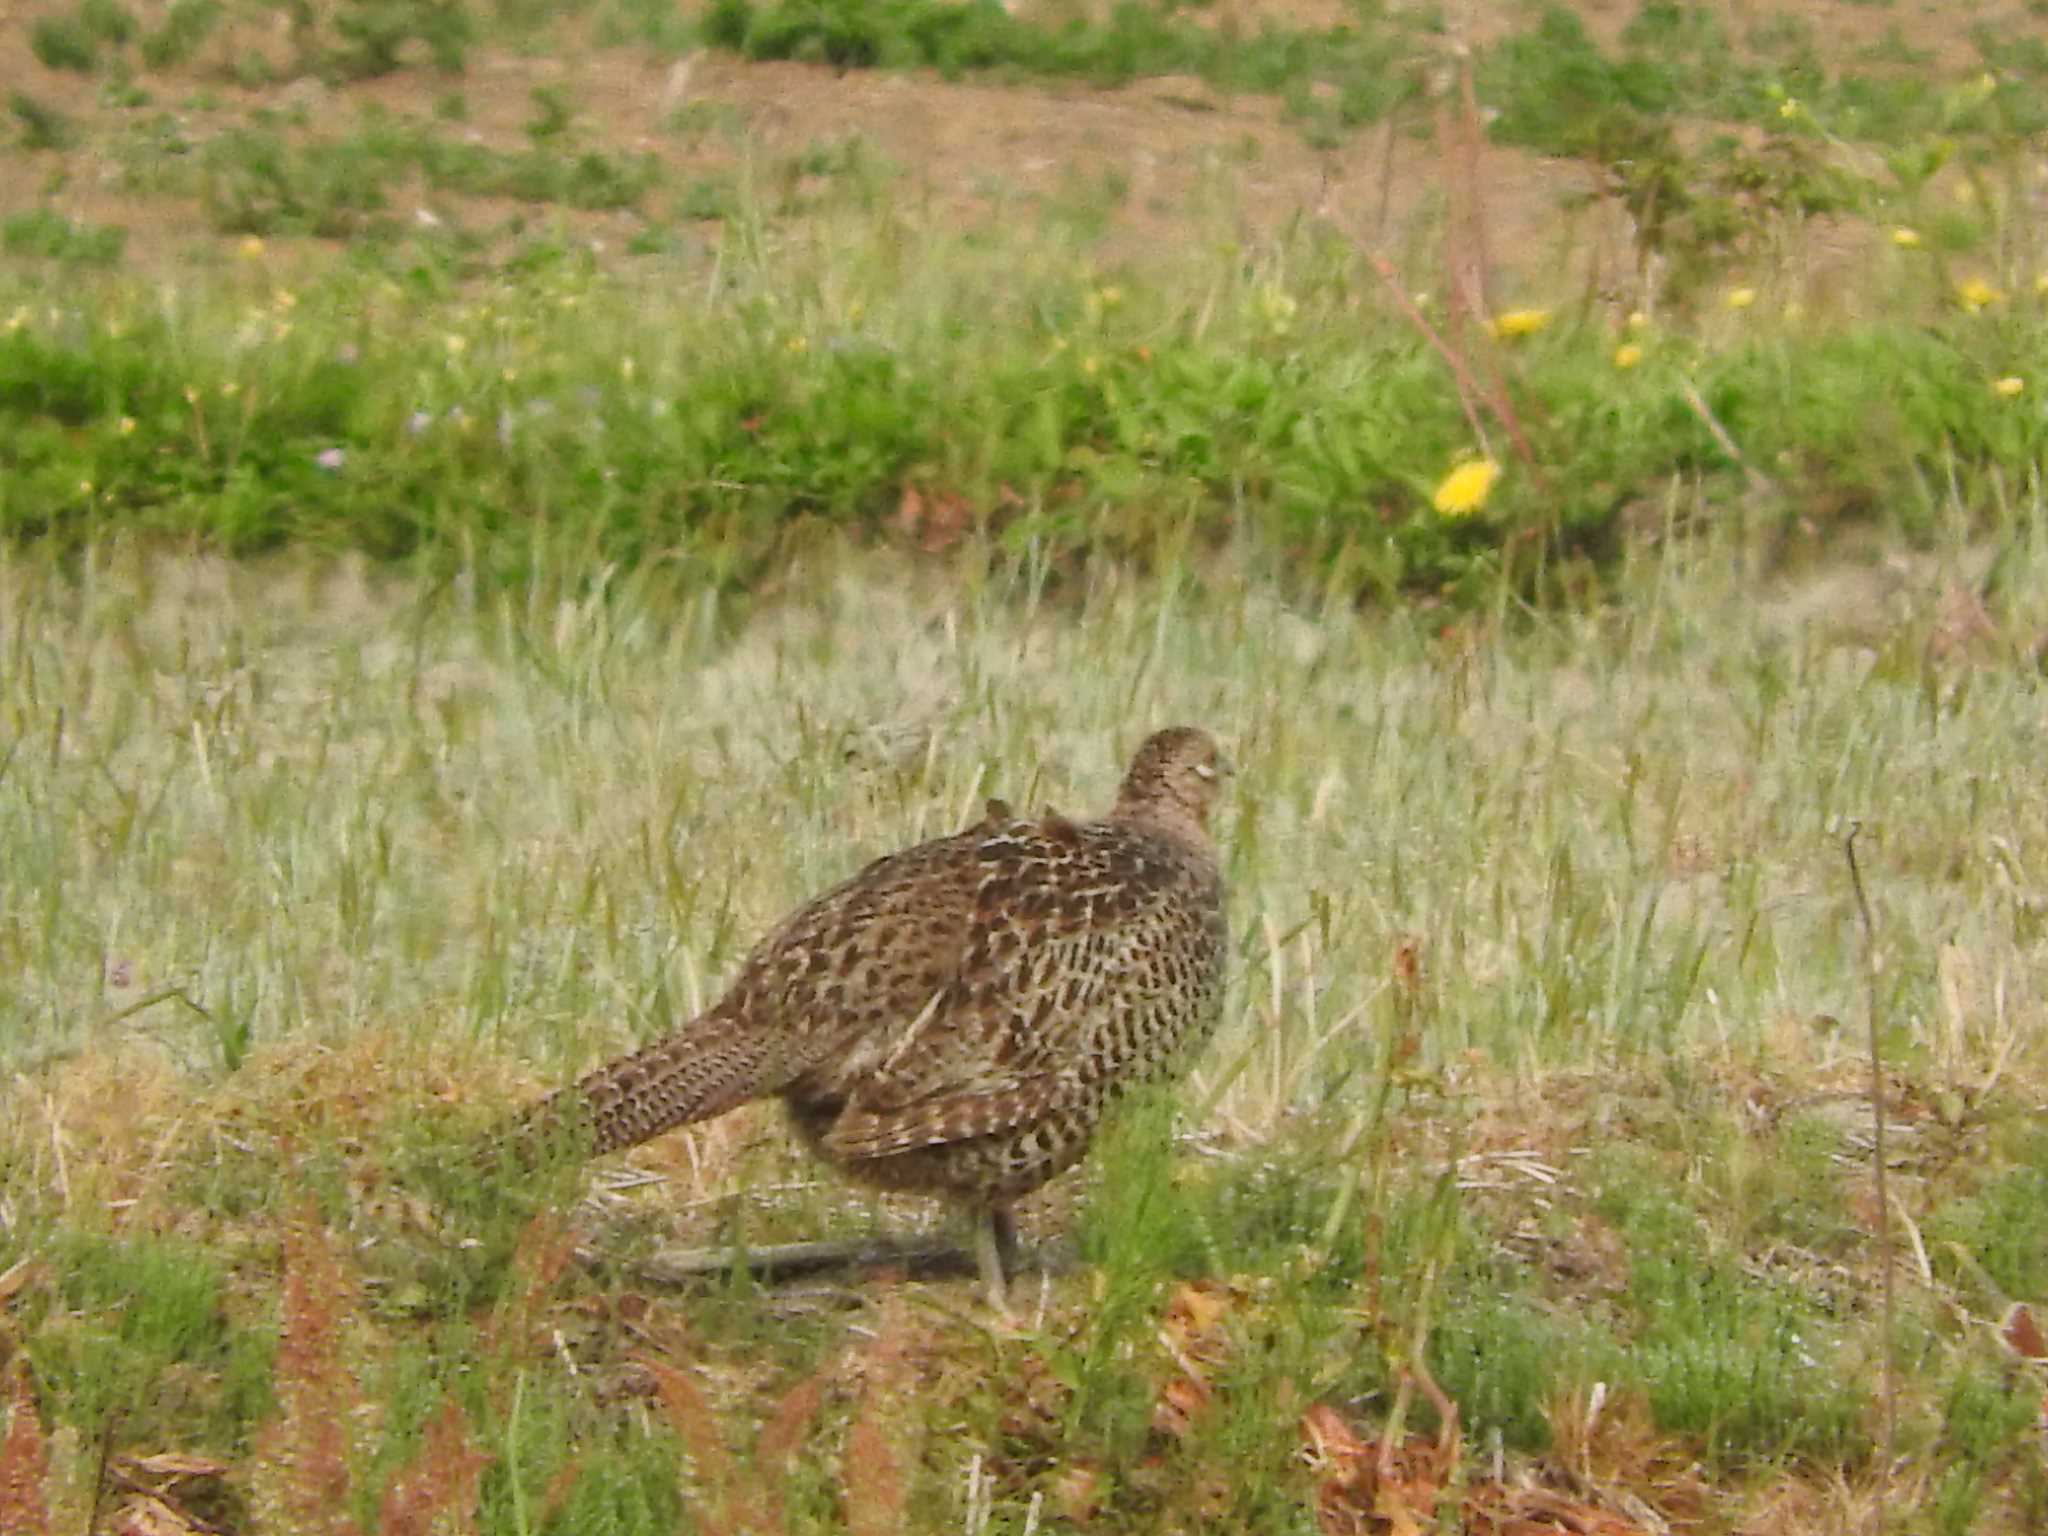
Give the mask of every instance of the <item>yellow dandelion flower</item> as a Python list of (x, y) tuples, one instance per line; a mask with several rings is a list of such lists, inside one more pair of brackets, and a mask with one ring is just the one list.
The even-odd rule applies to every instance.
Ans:
[(1991, 387), (1994, 393), (2003, 398), (2013, 398), (2022, 394), (2026, 388), (2025, 380), (2018, 376), (2006, 376), (1993, 381)]
[(1546, 309), (1531, 308), (1506, 311), (1497, 317), (1488, 325), (1493, 335), (1503, 339), (1519, 338), (1540, 332), (1552, 322), (1552, 312)]
[(274, 296), (274, 304), (281, 311), (288, 311), (295, 307), (298, 301), (295, 293), (289, 290), (279, 289)]
[(444, 337), (444, 345), (447, 352), (452, 356), (458, 356), (466, 350), (468, 343), (465, 337), (451, 333)]
[(1483, 508), (1501, 474), (1501, 466), (1492, 460), (1470, 459), (1454, 467), (1435, 490), (1431, 503), (1438, 512), (1449, 517), (1464, 516)]
[(1966, 310), (1975, 313), (2004, 301), (2005, 294), (1981, 277), (1972, 277), (1958, 284), (1955, 291), (1957, 302)]
[(118, 423), (118, 431), (121, 436), (131, 436), (137, 429), (137, 423), (133, 417), (122, 416)]
[(1789, 97), (1780, 104), (1778, 111), (1780, 118), (1790, 120), (1797, 119), (1802, 115), (1803, 109), (1797, 98)]
[(1640, 331), (1646, 329), (1650, 323), (1650, 317), (1645, 311), (1638, 309), (1630, 312), (1626, 319), (1626, 328), (1631, 331)]
[(2048, 271), (2044, 271), (2036, 275), (2034, 286), (2037, 294), (2048, 295)]
[(1908, 249), (1921, 247), (1922, 237), (1918, 231), (1909, 227), (1902, 226), (1892, 229), (1890, 239), (1895, 246)]
[(1090, 318), (1100, 318), (1103, 314), (1120, 306), (1125, 294), (1119, 285), (1104, 285), (1090, 290), (1084, 298), (1084, 310)]
[(266, 253), (266, 243), (259, 237), (252, 234), (241, 241), (238, 248), (239, 255), (246, 260), (260, 260)]
[[(29, 321), (29, 311), (24, 307), (19, 307), (12, 313), (6, 324), (6, 329), (9, 334), (20, 331)], [(2044, 283), (2048, 283), (2048, 274), (2044, 274)]]
[(620, 370), (621, 376), (623, 380), (630, 383), (635, 378), (636, 366), (635, 360), (631, 357), (621, 359)]
[(1098, 373), (1100, 365), (1098, 358), (1091, 355), (1083, 358), (1080, 365), (1084, 374), (1092, 377)]
[(508, 385), (515, 384), (519, 377), (519, 371), (515, 368), (508, 368), (501, 370), (501, 381)]
[(81, 480), (79, 483), (79, 489), (81, 493), (88, 496), (92, 495), (95, 489), (94, 483), (89, 480)]
[(1744, 286), (1732, 289), (1725, 295), (1725, 305), (1732, 310), (1741, 310), (1753, 306), (1758, 295), (1753, 287)]
[(1644, 358), (1644, 349), (1636, 343), (1626, 343), (1616, 348), (1612, 356), (1613, 365), (1618, 369), (1627, 370), (1636, 367)]
[(1277, 334), (1284, 333), (1290, 329), (1298, 312), (1298, 301), (1278, 285), (1268, 284), (1260, 290), (1258, 301), (1259, 312), (1269, 329)]
[(785, 346), (787, 351), (793, 354), (801, 353), (807, 350), (807, 339), (800, 335), (793, 335), (787, 339)]

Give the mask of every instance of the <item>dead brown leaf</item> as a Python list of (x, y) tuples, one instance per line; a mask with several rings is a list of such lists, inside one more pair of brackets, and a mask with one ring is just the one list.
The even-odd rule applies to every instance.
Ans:
[(973, 522), (973, 508), (965, 498), (950, 492), (922, 493), (915, 486), (906, 484), (901, 491), (895, 522), (900, 533), (916, 541), (920, 549), (928, 553), (938, 553), (956, 543)]
[(1212, 1377), (1230, 1354), (1227, 1319), (1242, 1304), (1242, 1296), (1223, 1284), (1205, 1281), (1180, 1284), (1170, 1299), (1159, 1330), (1159, 1340), (1176, 1372), (1163, 1384), (1156, 1399), (1153, 1420), (1154, 1428), (1177, 1439), (1185, 1437), (1213, 1397)]
[(22, 1259), (0, 1274), (0, 1306), (3, 1306), (33, 1283), (37, 1283), (47, 1276), (47, 1266), (36, 1260)]
[(1099, 1468), (1088, 1460), (1074, 1460), (1063, 1465), (1053, 1478), (1050, 1487), (1050, 1501), (1053, 1512), (1061, 1518), (1077, 1526), (1086, 1526), (1095, 1520), (1102, 1508), (1102, 1476)]
[(1332, 1407), (1319, 1403), (1310, 1407), (1302, 1416), (1301, 1428), (1313, 1459), (1339, 1464), (1369, 1454), (1370, 1447), (1354, 1433)]
[(1315, 1404), (1302, 1417), (1301, 1428), (1318, 1481), (1315, 1509), (1318, 1528), (1329, 1536), (1411, 1536), (1432, 1524), (1444, 1474), (1436, 1442), (1414, 1435), (1398, 1448), (1362, 1439), (1326, 1404)]
[(1197, 1418), (1209, 1403), (1213, 1392), (1206, 1381), (1189, 1375), (1182, 1375), (1168, 1381), (1160, 1391), (1155, 1404), (1153, 1423), (1156, 1429), (1175, 1438), (1183, 1438), (1188, 1434)]
[(2035, 1362), (2048, 1362), (2048, 1339), (2033, 1311), (2026, 1303), (2015, 1303), (2008, 1310), (2000, 1326), (2000, 1338), (2020, 1358)]
[[(1328, 1536), (1414, 1536), (1439, 1527), (1439, 1507), (1452, 1480), (1459, 1456), (1456, 1439), (1412, 1435), (1397, 1446), (1359, 1436), (1329, 1404), (1316, 1404), (1304, 1414), (1300, 1424), (1310, 1463), (1319, 1476), (1315, 1509), (1318, 1528)], [(1551, 1488), (1488, 1480), (1469, 1485), (1460, 1502), (1457, 1528), (1471, 1536), (1648, 1536), (1641, 1526)]]
[(192, 1516), (168, 1499), (149, 1494), (137, 1494), (125, 1500), (116, 1511), (108, 1527), (111, 1536), (203, 1536), (213, 1528)]
[(181, 1453), (165, 1452), (141, 1456), (123, 1456), (117, 1459), (120, 1469), (140, 1481), (165, 1484), (200, 1478), (214, 1478), (224, 1476), (230, 1469), (227, 1464), (213, 1459)]
[(1642, 1527), (1542, 1486), (1511, 1488), (1497, 1482), (1488, 1482), (1470, 1491), (1462, 1510), (1462, 1529), (1470, 1536), (1647, 1536)]
[(1397, 985), (1406, 991), (1412, 992), (1420, 986), (1422, 978), (1422, 969), (1420, 956), (1421, 940), (1418, 935), (1402, 935), (1397, 943), (1392, 964), (1393, 977)]
[(1009, 1438), (1030, 1443), (1050, 1443), (1071, 1391), (1042, 1356), (1027, 1353), (1018, 1363), (999, 1423), (1002, 1433)]

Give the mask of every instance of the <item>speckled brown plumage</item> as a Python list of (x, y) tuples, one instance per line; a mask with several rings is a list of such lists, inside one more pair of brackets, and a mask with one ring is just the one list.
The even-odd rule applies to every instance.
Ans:
[(1153, 734), (1136, 753), (1113, 810), (1096, 822), (1020, 818), (998, 799), (975, 826), (880, 859), (798, 910), (752, 950), (725, 996), (698, 1018), (643, 1050), (603, 1066), (535, 1107), (528, 1126), (575, 1126), (595, 1153), (612, 1152), (767, 1095), (781, 1096), (801, 1137), (823, 1157), (872, 1185), (954, 1196), (990, 1218), (983, 1269), (1012, 1202), (1081, 1158), (1104, 1111), (1124, 1088), (1171, 1072), (1206, 1035), (1217, 1011), (1225, 945), (1222, 884), (1207, 822), (1225, 766), (1208, 733), (1185, 726)]

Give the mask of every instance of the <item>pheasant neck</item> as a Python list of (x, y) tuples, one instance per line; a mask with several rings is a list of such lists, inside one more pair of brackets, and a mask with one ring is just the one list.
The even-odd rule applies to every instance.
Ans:
[(1179, 841), (1206, 852), (1213, 848), (1203, 811), (1171, 798), (1154, 795), (1141, 797), (1122, 796), (1112, 814), (1114, 819), (1168, 835)]

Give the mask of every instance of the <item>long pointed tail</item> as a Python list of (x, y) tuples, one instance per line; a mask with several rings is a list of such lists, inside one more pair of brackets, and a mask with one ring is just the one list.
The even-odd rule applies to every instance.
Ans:
[(640, 1051), (609, 1062), (538, 1102), (521, 1117), (516, 1137), (522, 1147), (554, 1138), (594, 1156), (635, 1146), (673, 1128), (712, 1117), (786, 1086), (801, 1069), (788, 1040), (775, 1031), (749, 1028), (722, 1017), (715, 1010)]

